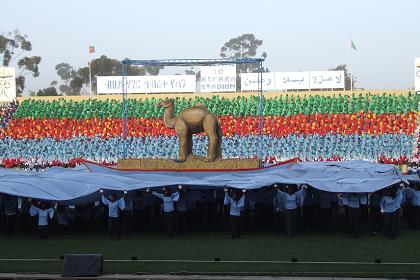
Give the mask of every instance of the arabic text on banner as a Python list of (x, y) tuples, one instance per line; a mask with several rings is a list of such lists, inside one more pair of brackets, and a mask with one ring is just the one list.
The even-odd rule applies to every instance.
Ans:
[(309, 89), (309, 72), (276, 72), (275, 75), (275, 82), (277, 89), (281, 90), (298, 89)]
[[(248, 91), (258, 91), (258, 73), (242, 73), (240, 74), (241, 78), (241, 90)], [(275, 80), (275, 73), (273, 72), (265, 72), (267, 73), (262, 73), (262, 86), (264, 91), (267, 90), (274, 90), (276, 89)]]
[(13, 67), (2, 67), (4, 68), (0, 68), (0, 102), (6, 102), (11, 101), (16, 98), (16, 87), (15, 72), (15, 68)]
[(310, 74), (310, 88), (313, 89), (344, 89), (345, 83), (344, 71), (311, 71)]

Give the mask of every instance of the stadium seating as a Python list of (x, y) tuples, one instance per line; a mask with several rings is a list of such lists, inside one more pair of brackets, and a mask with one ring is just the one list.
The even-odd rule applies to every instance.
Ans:
[[(397, 163), (410, 161), (415, 158), (414, 154), (417, 138), (415, 134), (419, 99), (418, 95), (370, 94), (348, 96), (344, 95), (332, 96), (300, 96), (283, 94), (277, 97), (265, 99), (263, 117), (263, 138), (258, 137), (258, 97), (243, 97), (225, 98), (217, 96), (206, 98), (198, 96), (192, 99), (176, 98), (176, 113), (196, 103), (204, 103), (210, 111), (219, 116), (223, 132), (223, 157), (256, 157), (261, 149), (263, 158), (268, 162), (272, 162), (297, 157), (303, 160), (333, 160), (364, 159)], [(4, 166), (18, 166), (29, 162), (33, 165), (67, 165), (72, 166), (84, 159), (110, 164), (123, 156), (121, 102), (117, 100), (101, 100), (95, 99), (76, 102), (69, 99), (57, 99), (49, 102), (39, 99), (29, 99), (22, 102), (18, 108), (13, 109), (13, 119), (0, 128), (0, 152)], [(135, 158), (141, 157), (156, 158), (177, 158), (178, 140), (173, 130), (164, 127), (162, 119), (163, 109), (156, 106), (160, 100), (155, 98), (147, 99), (131, 99), (127, 100), (128, 148), (128, 156)], [(196, 154), (205, 154), (207, 150), (207, 139), (202, 134), (196, 136), (193, 149)]]

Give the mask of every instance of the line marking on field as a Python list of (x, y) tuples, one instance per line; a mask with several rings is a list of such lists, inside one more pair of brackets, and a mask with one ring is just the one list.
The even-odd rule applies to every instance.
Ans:
[[(159, 259), (139, 259), (135, 260), (127, 259), (105, 259), (104, 262), (125, 262), (129, 263), (138, 262), (151, 262), (174, 263), (236, 263), (246, 263), (269, 264), (291, 264), (295, 265), (302, 264), (325, 264), (329, 265), (333, 264), (340, 265), (420, 265), (420, 262), (383, 262), (379, 263), (363, 261), (359, 262), (355, 261), (300, 261), (294, 262), (290, 261), (264, 260), (222, 260), (218, 261), (212, 260), (193, 260)], [(58, 262), (63, 261), (63, 259), (55, 258), (29, 258), (25, 259), (15, 258), (10, 258), (6, 259), (2, 258), (0, 262), (37, 262), (35, 261), (44, 262)]]

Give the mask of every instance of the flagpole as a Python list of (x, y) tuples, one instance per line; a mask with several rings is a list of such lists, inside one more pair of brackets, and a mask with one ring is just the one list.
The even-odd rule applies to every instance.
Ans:
[(91, 53), (89, 50), (89, 59), (88, 63), (89, 67), (89, 84), (90, 94), (90, 98), (92, 98), (92, 81), (91, 66)]
[(352, 40), (351, 38), (350, 51), (350, 55), (349, 68), (350, 76), (350, 80), (351, 96), (353, 93), (353, 83), (352, 66)]

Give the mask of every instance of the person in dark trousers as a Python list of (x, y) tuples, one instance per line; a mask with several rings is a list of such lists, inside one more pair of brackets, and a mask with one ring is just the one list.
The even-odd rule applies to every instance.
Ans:
[(420, 184), (416, 182), (415, 186), (409, 186), (409, 187), (405, 189), (406, 193), (407, 199), (412, 206), (411, 208), (411, 212), (412, 212), (410, 216), (412, 221), (411, 222), (411, 226), (416, 230), (420, 229)]
[(66, 232), (68, 232), (69, 224), (67, 213), (67, 207), (64, 205), (58, 205), (56, 209), (55, 214), (57, 222), (57, 234), (60, 235)]
[[(275, 193), (273, 200), (273, 207), (274, 219), (275, 229), (277, 233), (284, 233), (285, 229), (284, 224), (285, 224), (284, 219), (284, 203), (281, 199), (284, 197), (280, 196), (279, 196)], [(274, 184), (274, 191), (277, 192), (277, 184)]]
[(115, 239), (115, 237), (120, 238), (121, 238), (119, 227), (120, 227), (119, 214), (119, 210), (121, 210), (125, 208), (125, 204), (124, 197), (128, 191), (124, 191), (123, 197), (117, 200), (115, 194), (111, 194), (108, 199), (103, 195), (103, 191), (101, 188), (100, 192), (102, 195), (102, 202), (103, 204), (108, 206), (108, 228), (111, 239)]
[(54, 214), (54, 208), (47, 204), (47, 202), (42, 201), (37, 204), (37, 206), (35, 206), (32, 202), (32, 200), (30, 200), (31, 205), (30, 210), (30, 216), (34, 216), (38, 215), (38, 237), (41, 239), (48, 239), (48, 231), (49, 219), (52, 219)]
[(241, 218), (240, 220), (241, 212), (241, 208), (243, 208), (245, 204), (245, 194), (246, 190), (242, 190), (241, 194), (238, 190), (232, 190), (233, 194), (231, 194), (230, 195), (228, 187), (224, 189), (225, 194), (224, 205), (228, 205), (230, 207), (229, 214), (230, 218), (231, 234), (232, 239), (235, 239), (240, 237), (242, 233), (241, 232)]
[(277, 190), (277, 195), (280, 196), (279, 201), (282, 201), (283, 203), (285, 218), (285, 226), (287, 235), (291, 236), (297, 234), (298, 223), (298, 219), (297, 215), (298, 213), (297, 208), (301, 206), (303, 202), (305, 191), (307, 187), (306, 185), (302, 185), (301, 189), (297, 191), (297, 186), (292, 186), (286, 185), (285, 191), (281, 190), (275, 184), (274, 186)]
[(347, 206), (348, 216), (348, 223), (347, 221), (348, 230), (349, 234), (353, 237), (358, 237), (360, 232), (360, 218), (361, 214), (360, 209), (360, 204), (364, 201), (360, 201), (366, 196), (364, 194), (356, 193), (347, 193), (343, 195), (343, 204)]
[(396, 218), (397, 212), (398, 197), (398, 193), (393, 188), (389, 188), (385, 190), (385, 194), (380, 203), (380, 208), (383, 215), (384, 225), (384, 236), (393, 239), (395, 239), (397, 235), (397, 222)]
[(13, 235), (15, 232), (15, 228), (17, 216), (18, 206), (18, 202), (17, 198), (9, 195), (4, 195), (3, 203), (4, 207), (5, 221), (6, 235)]
[(177, 234), (183, 235), (186, 229), (187, 219), (187, 206), (189, 202), (191, 194), (192, 194), (191, 190), (187, 188), (183, 188), (180, 184), (180, 186), (178, 186), (179, 192), (179, 198), (176, 204), (176, 222)]
[(331, 229), (331, 220), (332, 212), (331, 208), (332, 200), (331, 202), (332, 193), (324, 191), (318, 191), (319, 209), (319, 216), (320, 220), (319, 220), (321, 228), (321, 232), (324, 234), (330, 233)]
[(133, 214), (133, 197), (129, 195), (125, 195), (124, 198), (124, 206), (125, 206), (121, 211), (121, 225), (119, 229), (120, 229), (120, 235), (124, 237), (125, 236), (131, 234), (132, 229), (131, 225)]
[(310, 188), (308, 188), (306, 192), (304, 197), (302, 209), (303, 217), (303, 228), (306, 232), (312, 229), (314, 224), (315, 214), (314, 216), (315, 211), (314, 202), (316, 193), (314, 189)]
[(382, 190), (371, 193), (369, 197), (370, 215), (372, 227), (372, 231), (373, 235), (377, 235), (382, 229), (382, 219), (381, 212), (380, 203), (383, 197)]
[[(164, 221), (164, 229), (166, 233), (168, 238), (172, 238), (173, 237), (174, 229), (174, 219), (175, 211), (174, 202), (178, 201), (179, 197), (179, 192), (177, 191), (173, 194), (170, 188), (163, 188), (163, 193), (164, 194), (153, 191), (152, 194), (157, 197), (163, 201)], [(147, 189), (147, 192), (150, 192), (150, 189)], [(179, 189), (182, 189), (182, 185), (181, 188)]]

